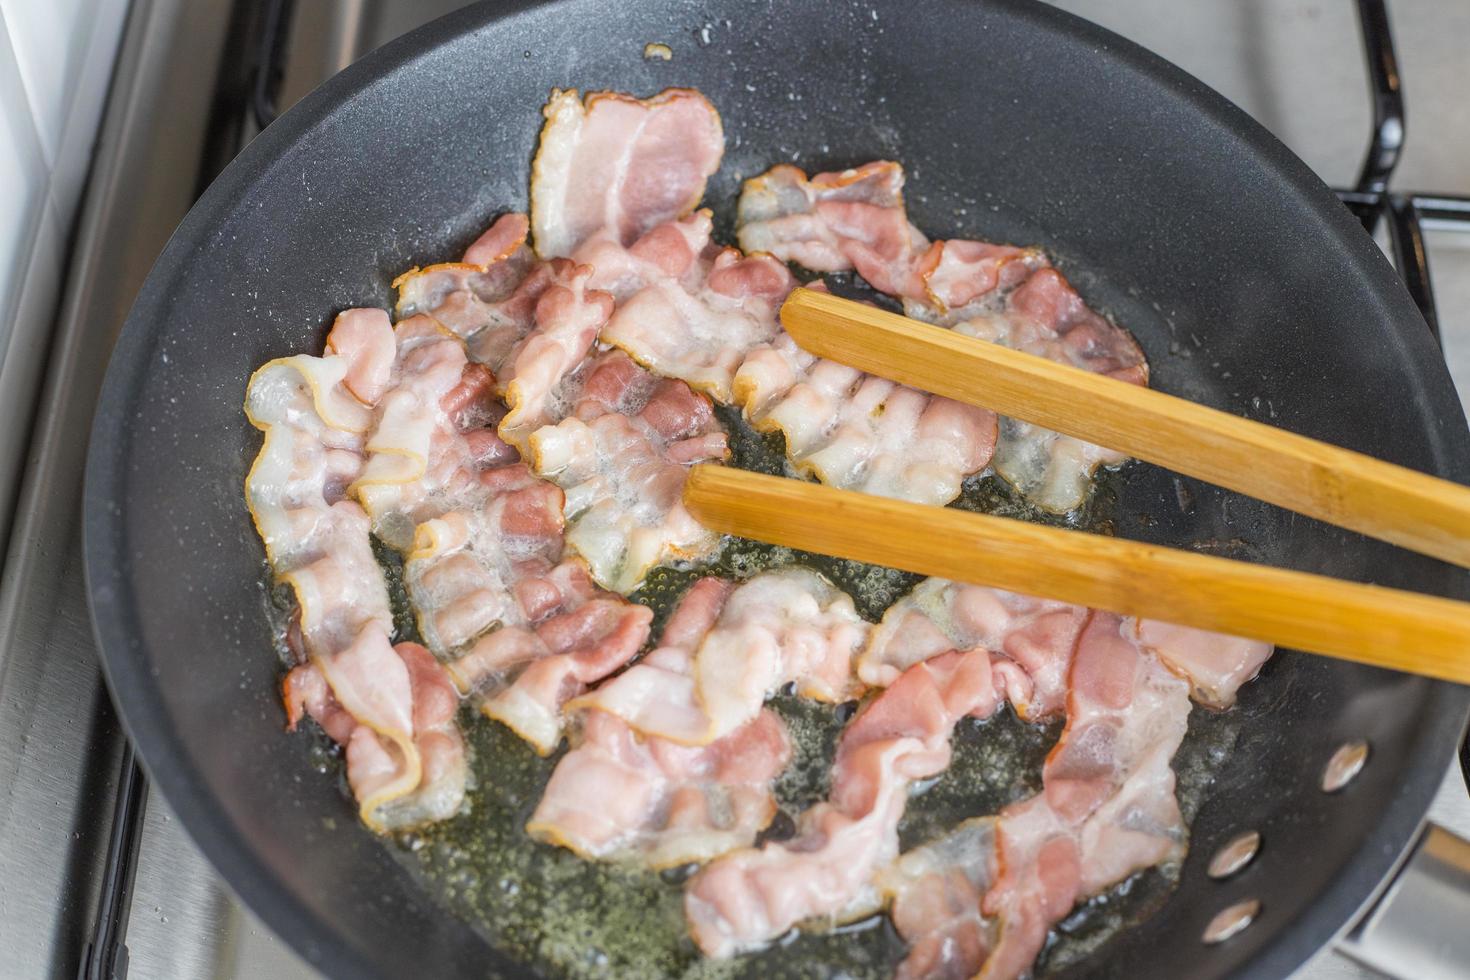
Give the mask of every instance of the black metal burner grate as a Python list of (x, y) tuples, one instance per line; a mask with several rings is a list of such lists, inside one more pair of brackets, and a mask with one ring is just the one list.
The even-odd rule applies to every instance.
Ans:
[[(1368, 67), (1373, 116), (1368, 149), (1355, 187), (1336, 190), (1339, 198), (1373, 235), (1385, 218), (1395, 266), (1437, 341), (1440, 335), (1424, 233), (1425, 222), (1470, 233), (1470, 197), (1422, 192), (1396, 192), (1389, 187), (1406, 139), (1405, 103), (1385, 0), (1358, 0), (1359, 23)], [(250, 127), (263, 128), (274, 119), (294, 0), (267, 0), (265, 4), (237, 1), (225, 49), (239, 53), (233, 60), (227, 57), (217, 81), (199, 185), (199, 193), (252, 136)], [(126, 932), (147, 795), (147, 782), (130, 746), (124, 752), (104, 877), (92, 937), (82, 958), (79, 980), (125, 980), (128, 963)], [(1470, 782), (1470, 743), (1461, 747), (1461, 764)]]

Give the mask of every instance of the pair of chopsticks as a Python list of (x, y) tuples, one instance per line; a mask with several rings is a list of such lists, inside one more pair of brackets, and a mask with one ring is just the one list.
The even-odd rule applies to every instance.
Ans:
[[(917, 504), (706, 464), (691, 471), (683, 499), (694, 517), (711, 529), (786, 546), (1226, 633), (1426, 676), (1470, 684), (1470, 604), (1010, 519)], [(1470, 568), (1470, 488), (1165, 394), (1005, 348), (825, 293), (798, 288), (782, 307), (783, 326), (807, 351), (898, 382), (1061, 432), (1400, 546)]]

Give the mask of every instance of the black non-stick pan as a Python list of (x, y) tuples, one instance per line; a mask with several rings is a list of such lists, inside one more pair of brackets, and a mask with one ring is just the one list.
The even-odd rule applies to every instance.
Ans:
[[(114, 355), (92, 437), (86, 492), (86, 559), (95, 623), (112, 692), (149, 772), (191, 834), (245, 901), (310, 960), (333, 975), (446, 976), (529, 973), (540, 961), (458, 918), (407, 859), (360, 827), (333, 777), (316, 772), (313, 738), (283, 735), (263, 552), (242, 505), (243, 477), (259, 441), (240, 410), (247, 376), (268, 358), (317, 349), (336, 310), (390, 303), (389, 279), (409, 266), (454, 256), (501, 210), (523, 208), (540, 107), (553, 86), (652, 93), (671, 84), (701, 88), (722, 111), (729, 149), (706, 200), (727, 216), (741, 180), (780, 160), (826, 170), (884, 156), (907, 164), (909, 214), (927, 232), (1044, 245), (1089, 301), (1132, 329), (1148, 353), (1156, 387), (1454, 480), (1470, 481), (1470, 437), (1444, 365), (1423, 322), (1371, 240), (1306, 167), (1246, 116), (1184, 73), (1109, 33), (1037, 3), (944, 1), (791, 3), (575, 0), (485, 5), (441, 20), (353, 65), (270, 126), (216, 181), (178, 229), (141, 291)], [(1470, 698), (1463, 688), (1282, 651), (1242, 696), (1235, 743), (1206, 793), (1177, 891), (1155, 914), (1101, 946), (1076, 969), (1104, 976), (1282, 977), (1339, 933), (1392, 872), (1419, 825), (1465, 725)], [(1105, 516), (1118, 534), (1440, 595), (1469, 596), (1465, 572), (1135, 463), (1115, 480)], [(1227, 882), (1209, 879), (1204, 865), (1221, 842), (1254, 828), (1265, 842), (1253, 865)], [(1365, 771), (1336, 795), (1321, 791), (1322, 769), (1338, 745), (1364, 738), (1372, 748)], [(1263, 903), (1255, 923), (1226, 943), (1204, 946), (1200, 933), (1222, 907), (1252, 897)], [(643, 59), (648, 41), (670, 44), (672, 61)]]

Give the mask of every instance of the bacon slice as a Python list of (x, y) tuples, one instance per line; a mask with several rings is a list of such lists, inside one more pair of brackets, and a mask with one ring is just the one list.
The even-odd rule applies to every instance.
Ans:
[[(565, 720), (564, 705), (588, 687), (617, 670), (632, 658), (646, 641), (652, 617), (651, 609), (594, 587), (580, 562), (563, 562), (542, 579), (518, 584), (516, 601), (523, 623), (504, 626), (479, 638), (464, 656), (451, 664), (451, 673), (462, 690), (478, 694), (482, 712), (514, 729), (544, 756), (560, 742)], [(555, 600), (541, 593), (556, 592)]]
[(795, 839), (731, 853), (707, 865), (686, 887), (685, 911), (694, 940), (708, 956), (725, 956), (760, 947), (800, 922), (835, 923), (861, 916), (881, 906), (882, 896), (873, 876), (898, 855), (897, 825), (905, 807), (911, 782), (943, 772), (950, 760), (949, 734), (963, 716), (988, 717), (1001, 701), (991, 677), (989, 656), (983, 652), (954, 652), (914, 666), (861, 711), (844, 732), (839, 744), (830, 797), (802, 815)]
[[(291, 730), (307, 714), (346, 750), (349, 785), (383, 829), (398, 830), (446, 819), (459, 811), (466, 795), (467, 765), (463, 741), (455, 723), (459, 698), (446, 673), (427, 649), (405, 642), (384, 653), (385, 640), (377, 635), (334, 659), (332, 684), (315, 663), (294, 667), (282, 685)], [(411, 738), (416, 758), (405, 758), (397, 741), (380, 733), (388, 730), (405, 732)], [(369, 707), (376, 699), (384, 710)], [(412, 713), (395, 718), (405, 707)]]
[(998, 683), (1023, 719), (1041, 720), (1059, 713), (1064, 708), (1068, 673), (1076, 643), (1090, 611), (1082, 607), (931, 577), (891, 605), (871, 634), (855, 666), (859, 677), (866, 685), (885, 686), (914, 664), (951, 650), (988, 650), (1005, 656), (994, 657)]
[[(1038, 250), (976, 241), (954, 240), (929, 243), (908, 225), (902, 201), (903, 172), (897, 164), (881, 161), (848, 171), (808, 177), (795, 167), (779, 166), (747, 182), (741, 196), (739, 238), (744, 249), (763, 249), (821, 272), (855, 270), (877, 289), (904, 300), (906, 313), (994, 342), (1139, 384), (1147, 384), (1147, 364), (1131, 335), (1091, 310)], [(1001, 420), (998, 445), (992, 435), (996, 471), (1042, 509), (1064, 514), (1084, 501), (1095, 469), (1124, 462), (1122, 455), (1011, 419)], [(828, 386), (856, 384), (857, 374), (834, 366), (814, 369), (811, 358), (779, 342), (736, 381), (760, 393), (744, 399), (753, 418), (772, 414), (780, 399), (815, 370), (825, 370)], [(791, 405), (787, 424), (767, 423), (803, 440), (802, 425), (831, 428), (833, 413), (817, 393)], [(939, 483), (932, 492), (948, 492), (949, 483)]]
[(689, 213), (703, 196), (706, 179), (717, 170), (724, 148), (723, 132), (716, 109), (699, 93), (689, 89), (670, 89), (643, 101), (619, 93), (599, 92), (580, 99), (575, 91), (554, 91), (544, 110), (545, 120), (531, 176), (531, 219), (537, 251), (542, 257), (566, 256), (591, 237), (601, 232), (628, 246), (656, 226)]
[[(453, 751), (442, 731), (423, 746), (415, 738), (413, 679), (410, 670), (388, 643), (392, 620), (385, 581), (370, 548), (368, 514), (345, 497), (348, 486), (366, 472), (373, 412), (360, 396), (384, 397), (396, 347), (393, 333), (382, 311), (356, 310), (341, 315), (329, 336), (324, 357), (299, 356), (270, 362), (252, 376), (247, 390), (246, 415), (266, 436), (247, 480), (246, 499), (277, 579), (293, 589), (298, 607), (301, 647), (317, 680), (288, 682), (283, 689), (292, 723), (309, 704), (322, 705), (321, 722), (328, 731), (349, 741), (349, 778), (364, 822), (378, 832), (425, 812), (408, 799), (448, 800), (453, 794)], [(424, 750), (432, 748), (435, 762), (430, 766)]]
[(858, 690), (850, 678), (851, 661), (867, 630), (848, 596), (811, 570), (795, 567), (759, 574), (731, 590), (718, 609), (718, 619), (696, 647), (661, 649), (568, 706), (579, 709), (593, 708), (616, 716), (644, 735), (693, 746), (708, 745), (750, 722), (759, 713), (762, 703), (783, 685), (795, 681), (802, 696), (837, 703), (855, 696)]
[[(642, 738), (616, 716), (592, 709), (583, 713), (582, 740), (558, 765), (526, 830), (535, 838), (566, 847), (587, 858), (630, 860), (658, 868), (707, 860), (732, 849), (750, 844), (776, 811), (771, 783), (790, 760), (790, 745), (779, 717), (768, 711), (705, 747), (685, 747), (660, 738)], [(731, 591), (731, 582), (707, 577), (692, 585), (666, 624), (660, 647), (643, 659), (642, 664), (686, 661), (717, 619)]]
[(1095, 612), (1081, 638), (1072, 670), (1067, 727), (1043, 768), (1043, 793), (1003, 810), (996, 823), (998, 874), (981, 907), (998, 921), (998, 939), (979, 976), (996, 979), (1017, 977), (1031, 965), (1052, 926), (1078, 902), (1144, 868), (1183, 857), (1187, 832), (1174, 793), (1174, 774), (1168, 763), (1184, 737), (1189, 709), (1188, 685), (1134, 643), (1121, 617)]
[(322, 357), (303, 355), (269, 362), (250, 378), (245, 409), (249, 419), (266, 437), (247, 478), (246, 500), (277, 578), (295, 590), (305, 653), (314, 658), (329, 658), (352, 645), (366, 629), (386, 634), (392, 625), (386, 585), (370, 550), (367, 515), (345, 496), (346, 488), (363, 469), (365, 434), (371, 422), (370, 410), (351, 393), (345, 379), (378, 375), (384, 349), (391, 349), (392, 335), (382, 311), (352, 311), (339, 318), (346, 335), (330, 334), (328, 350), (335, 350), (334, 340), (350, 353), (329, 353)]
[(603, 355), (590, 365), (568, 417), (531, 435), (529, 453), (536, 471), (566, 490), (567, 543), (586, 560), (595, 580), (616, 592), (632, 592), (654, 565), (673, 559), (691, 559), (710, 554), (719, 538), (698, 524), (682, 505), (682, 492), (688, 465), (703, 460), (726, 458), (725, 434), (714, 417), (708, 400), (680, 381), (658, 380), (618, 352)]
[[(1073, 648), (1090, 611), (1084, 607), (931, 577), (891, 605), (871, 634), (854, 667), (861, 682), (871, 686), (886, 686), (910, 665), (951, 650), (989, 649), (1005, 655), (994, 665), (1007, 696), (1025, 719), (1038, 720), (1060, 712), (1064, 705)], [(1127, 621), (1142, 648), (1157, 656), (1168, 668), (1190, 682), (1194, 699), (1211, 708), (1229, 707), (1239, 687), (1254, 677), (1273, 650), (1269, 644), (1149, 620)]]
[(421, 632), (447, 664), (460, 690), (479, 699), (482, 712), (508, 725), (544, 754), (552, 751), (562, 735), (562, 705), (590, 684), (623, 666), (644, 643), (652, 611), (594, 587), (580, 562), (559, 560), (562, 552), (560, 492), (519, 465), (494, 471), (500, 492), (472, 511), (454, 512), (421, 525), (405, 567), (405, 582), (418, 612)]
[[(643, 644), (651, 612), (595, 588), (579, 563), (561, 563), (564, 548), (561, 492), (516, 462), (516, 451), (497, 437), (494, 426), (501, 419), (491, 395), (495, 381), (485, 365), (468, 363), (461, 340), (423, 313), (399, 323), (397, 353), (367, 446), (373, 454), (352, 489), (373, 514), (376, 533), (392, 546), (408, 553), (404, 580), (416, 607), (421, 632), (436, 655), (449, 663), (460, 689), (479, 700), (482, 712), (504, 722), (545, 753), (554, 748), (562, 733), (562, 703), (625, 663)], [(541, 296), (540, 306), (554, 296), (555, 285)], [(495, 236), (497, 225), (472, 250)]]
[[(1147, 385), (1147, 363), (1132, 336), (1090, 309), (1061, 274), (1050, 268), (1037, 271), (1006, 295), (999, 309), (978, 303), (937, 316), (933, 309), (909, 303), (909, 314), (952, 326), (958, 332), (1134, 384)], [(997, 472), (1043, 510), (1060, 513), (1074, 509), (1085, 500), (1092, 476), (1099, 466), (1118, 465), (1126, 459), (1122, 454), (1016, 420), (1003, 419), (994, 462)]]
[(658, 869), (705, 861), (751, 843), (777, 810), (771, 783), (787, 765), (791, 751), (784, 725), (774, 711), (762, 710), (756, 718), (706, 747), (686, 747), (658, 738), (642, 739), (618, 718), (596, 710), (585, 713), (583, 741), (559, 763), (526, 830), (533, 838), (567, 847), (587, 859), (621, 859)]
[(879, 886), (891, 900), (890, 916), (900, 936), (909, 944), (909, 952), (894, 975), (897, 980), (968, 980), (978, 971), (996, 942), (996, 923), (981, 914), (980, 905), (996, 874), (994, 817), (979, 817), (962, 822), (939, 839), (906, 852), (878, 875)]
[(1138, 642), (1190, 682), (1192, 698), (1211, 708), (1224, 709), (1233, 704), (1239, 687), (1254, 678), (1274, 650), (1271, 644), (1156, 621), (1138, 620), (1135, 625)]
[(830, 273), (855, 270), (878, 290), (900, 296), (911, 290), (914, 266), (929, 245), (926, 238), (907, 221), (902, 198), (904, 175), (899, 163), (878, 161), (838, 173), (819, 174), (809, 180), (804, 172), (792, 165), (780, 165), (744, 183), (737, 211), (738, 241), (745, 252), (768, 252), (784, 261), (792, 261), (816, 272)]
[(576, 258), (595, 267), (594, 285), (611, 290), (620, 303), (601, 334), (603, 341), (624, 350), (642, 365), (661, 376), (680, 379), (722, 403), (731, 402), (734, 374), (749, 350), (769, 342), (779, 333), (778, 309), (797, 281), (780, 261), (767, 254), (744, 256), (737, 250), (712, 245), (710, 212), (702, 211), (654, 228), (627, 249), (606, 237), (595, 238), (577, 251)]
[(806, 353), (783, 331), (770, 345), (753, 350), (737, 371), (733, 384), (736, 398), (757, 430), (783, 432), (786, 453), (796, 469), (834, 486), (924, 503), (945, 504), (958, 496), (964, 478), (983, 469), (990, 460), (997, 436), (996, 416), (989, 411), (909, 388)]

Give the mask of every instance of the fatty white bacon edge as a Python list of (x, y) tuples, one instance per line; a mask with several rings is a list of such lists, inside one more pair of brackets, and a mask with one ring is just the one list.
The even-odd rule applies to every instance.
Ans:
[(911, 782), (941, 773), (950, 763), (950, 731), (963, 716), (988, 717), (1000, 703), (987, 651), (954, 652), (915, 665), (859, 712), (840, 737), (829, 798), (801, 815), (794, 839), (733, 852), (711, 862), (691, 880), (685, 890), (685, 912), (694, 940), (706, 954), (719, 958), (761, 947), (799, 923), (833, 924), (863, 916), (881, 907), (883, 899), (874, 875), (898, 855), (898, 824), (907, 803)]
[(759, 713), (762, 703), (784, 684), (794, 681), (801, 696), (834, 703), (856, 696), (860, 688), (851, 681), (851, 658), (860, 647), (868, 627), (857, 614), (850, 597), (811, 570), (795, 567), (761, 573), (738, 585), (725, 600), (714, 625), (689, 653), (646, 658), (568, 706), (577, 709), (595, 709), (617, 716), (641, 734), (691, 746), (706, 746), (745, 725)]
[(347, 487), (361, 475), (372, 418), (370, 399), (380, 399), (388, 385), (396, 346), (386, 315), (376, 310), (349, 310), (338, 317), (321, 358), (303, 355), (270, 362), (254, 373), (247, 388), (246, 415), (266, 436), (246, 483), (246, 500), (278, 580), (294, 589), (298, 607), (301, 652), (310, 660), (290, 673), (282, 689), (292, 727), (304, 709), (302, 700), (293, 700), (293, 689), (310, 680), (321, 722), (346, 748), (349, 779), (363, 822), (378, 832), (430, 818), (460, 805), (464, 782), (463, 749), (450, 720), (445, 731), (436, 716), (425, 725), (417, 714), (415, 676), (421, 689), (433, 683), (430, 669), (417, 670), (388, 643), (392, 622), (385, 581), (370, 548), (368, 515), (346, 496)]
[[(616, 860), (657, 868), (704, 861), (751, 842), (777, 811), (771, 784), (790, 760), (791, 749), (780, 717), (768, 710), (705, 747), (688, 747), (658, 738), (640, 736), (617, 717), (598, 710), (583, 711), (580, 741), (558, 764), (526, 829), (532, 837), (568, 848), (587, 859)], [(695, 646), (715, 622), (733, 585), (725, 580), (708, 578), (696, 582), (681, 600), (665, 628), (660, 647), (645, 657), (642, 663), (669, 664), (690, 659)]]

